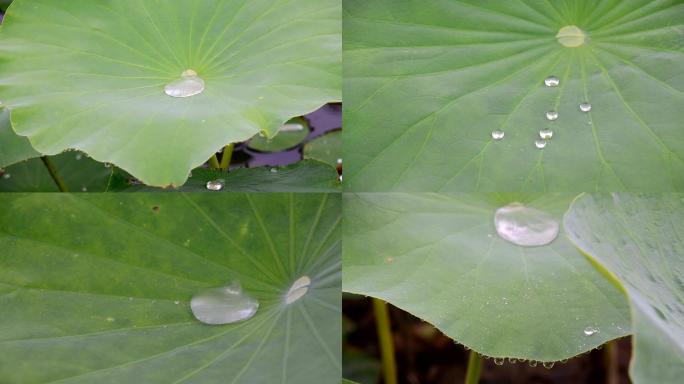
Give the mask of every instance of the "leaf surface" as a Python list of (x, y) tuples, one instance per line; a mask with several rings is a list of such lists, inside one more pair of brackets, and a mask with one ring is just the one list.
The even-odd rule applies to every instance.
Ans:
[(19, 136), (12, 130), (10, 119), (10, 112), (5, 108), (0, 107), (0, 168), (9, 166), (9, 165), (35, 157), (40, 156), (40, 154), (33, 149), (27, 138)]
[[(292, 383), (331, 384), (340, 382), (341, 295), (340, 290), (340, 195), (314, 194), (151, 194), (0, 194), (0, 307), (4, 308), (0, 321), (0, 375), (7, 382), (38, 383), (54, 382), (63, 383)], [(207, 288), (223, 286), (237, 279), (245, 291), (261, 302), (256, 315), (245, 322), (219, 326), (205, 325), (194, 319), (188, 303), (194, 294)], [(304, 296), (287, 306), (284, 296), (294, 281), (303, 276), (310, 276), (312, 286)]]
[(674, 194), (634, 195), (624, 193), (609, 195), (605, 194), (583, 195), (575, 201), (564, 219), (571, 240), (588, 255), (616, 275), (628, 291), (632, 310), (634, 337), (634, 351), (629, 373), (634, 383), (680, 383), (684, 371), (684, 195)]
[[(290, 118), (311, 112), (327, 102), (340, 100), (341, 34), (339, 1), (275, 0), (226, 1), (220, 0), (140, 0), (122, 1), (100, 0), (55, 1), (51, 0), (16, 0), (6, 15), (0, 36), (0, 98), (12, 111), (15, 131), (28, 138), (40, 153), (56, 154), (68, 148), (80, 149), (99, 161), (116, 164), (147, 184), (157, 186), (182, 185), (191, 169), (200, 165), (224, 145), (245, 140), (262, 131), (270, 137)], [(182, 72), (193, 70), (205, 82), (204, 92), (193, 96), (178, 98), (165, 95), (165, 86), (181, 79)]]
[[(607, 341), (628, 334), (630, 325), (628, 303), (623, 293), (591, 265), (568, 240), (563, 231), (549, 246), (521, 247), (499, 237), (494, 226), (495, 209), (516, 201), (547, 212), (559, 222), (573, 196), (553, 194), (538, 196), (529, 195), (364, 193), (345, 196), (343, 234), (343, 290), (382, 299), (432, 324), (449, 337), (484, 355), (540, 361), (562, 360), (593, 349)], [(588, 337), (584, 331), (588, 327), (598, 327), (601, 331)]]
[[(684, 189), (684, 108), (684, 3), (678, 0), (644, 0), (624, 1), (562, 0), (554, 1), (438, 0), (429, 2), (413, 0), (344, 1), (345, 155), (347, 189), (355, 191), (593, 191), (676, 191)], [(584, 44), (573, 48), (562, 45), (556, 37), (562, 27), (575, 25), (585, 32)], [(542, 151), (534, 147), (541, 129), (550, 129), (555, 133)], [(545, 87), (544, 79), (553, 75), (560, 79), (559, 87)], [(557, 110), (559, 117), (554, 121), (546, 121), (545, 112)], [(579, 111), (579, 104), (586, 101), (593, 106), (589, 113)], [(492, 131), (504, 131), (503, 141), (492, 140)]]

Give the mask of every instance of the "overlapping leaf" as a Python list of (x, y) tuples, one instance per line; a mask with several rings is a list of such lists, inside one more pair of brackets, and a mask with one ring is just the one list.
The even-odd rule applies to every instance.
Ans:
[[(343, 235), (343, 290), (380, 298), (432, 324), (458, 342), (488, 356), (549, 361), (565, 359), (590, 350), (607, 341), (629, 333), (629, 307), (624, 294), (598, 271), (590, 263), (568, 240), (563, 232), (549, 245), (538, 247), (520, 247), (500, 238), (494, 227), (494, 212), (498, 207), (517, 201), (547, 211), (560, 221), (573, 196), (551, 194), (539, 196), (402, 194), (398, 193), (369, 193), (345, 196)], [(589, 335), (584, 332), (588, 328), (600, 330)]]
[[(16, 383), (126, 383), (286, 383), (337, 384), (340, 379), (340, 282), (339, 195), (241, 194), (174, 194), (103, 195), (99, 194), (0, 194), (0, 308), (0, 375), (2, 381)], [(205, 326), (193, 318), (188, 304), (192, 296), (203, 288), (222, 286), (236, 279), (241, 282), (244, 289), (261, 302), (256, 317), (240, 323), (222, 326)], [(313, 282), (306, 296), (286, 306), (283, 297), (293, 282), (305, 274)]]
[[(684, 108), (684, 4), (679, 0), (594, 1), (590, 0), (511, 1), (453, 0), (422, 1), (412, 0), (344, 1), (345, 140), (346, 184), (353, 191), (549, 191), (684, 190)], [(574, 25), (586, 32), (584, 45), (572, 48), (561, 45), (555, 37), (562, 27)], [(542, 151), (534, 143), (541, 129), (552, 128), (554, 137)], [(545, 87), (543, 80), (552, 74), (561, 79), (558, 88)], [(546, 122), (545, 111), (558, 110), (559, 120)], [(502, 141), (494, 141), (490, 133), (500, 129), (506, 134)], [(586, 114), (577, 106), (586, 100), (594, 107)]]
[(583, 195), (575, 201), (565, 218), (565, 224), (571, 239), (585, 252), (615, 274), (628, 291), (632, 309), (634, 337), (634, 350), (630, 373), (632, 379), (636, 384), (649, 383), (678, 384), (684, 374), (684, 195), (667, 194), (657, 195), (633, 195), (624, 193), (609, 195)]
[[(81, 149), (98, 161), (114, 163), (150, 186), (183, 185), (189, 172), (226, 144), (245, 140), (262, 131), (271, 137), (287, 119), (307, 113), (328, 102), (340, 99), (340, 3), (334, 0), (313, 1), (303, 0), (136, 0), (126, 1), (96, 0), (56, 1), (50, 0), (16, 0), (7, 12), (0, 36), (0, 99), (12, 110), (14, 131), (28, 138), (40, 153), (55, 154), (69, 148)], [(165, 85), (177, 80), (185, 70), (194, 70), (206, 83), (202, 94), (184, 98), (169, 97), (164, 92)]]

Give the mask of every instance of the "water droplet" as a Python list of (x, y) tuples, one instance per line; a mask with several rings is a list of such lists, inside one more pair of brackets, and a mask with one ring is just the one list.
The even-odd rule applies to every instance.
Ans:
[(87, 190), (88, 190), (86, 186), (82, 186), (81, 191), (83, 192), (87, 192)]
[(508, 241), (517, 245), (524, 246), (542, 246), (550, 243), (557, 237), (559, 230), (559, 224), (551, 215), (545, 212), (534, 208), (526, 207), (520, 203), (515, 202), (497, 209), (494, 219), (496, 229), (499, 236)]
[(504, 364), (504, 358), (494, 358), (493, 360), (495, 364), (500, 366)]
[(584, 102), (579, 104), (579, 108), (581, 111), (586, 113), (587, 112), (591, 111), (592, 107), (592, 105), (591, 104), (587, 102)]
[(76, 160), (80, 160), (82, 159), (82, 155), (83, 154), (80, 153), (76, 154), (75, 158)]
[(546, 112), (546, 119), (550, 121), (554, 121), (558, 119), (558, 112), (554, 111), (550, 111)]
[(540, 140), (536, 140), (535, 143), (536, 148), (541, 149), (545, 148), (546, 144), (547, 146), (547, 141), (542, 139), (538, 139)]
[(343, 164), (343, 160), (342, 158), (338, 158), (336, 161), (336, 162), (338, 165), (342, 165)]
[(549, 129), (544, 129), (539, 131), (539, 135), (541, 139), (548, 140), (552, 138), (553, 136), (553, 131)]
[(2, 175), (3, 179), (7, 179), (11, 178), (11, 174), (10, 173), (6, 173)]
[(198, 76), (198, 75), (194, 70), (188, 69), (181, 74), (181, 78), (170, 83), (165, 86), (164, 90), (167, 95), (173, 97), (190, 97), (202, 93), (205, 87), (204, 80)]
[(278, 130), (281, 132), (295, 132), (304, 130), (304, 125), (297, 123), (287, 123), (289, 124), (285, 124)]
[(557, 87), (560, 83), (560, 81), (558, 77), (554, 76), (549, 76), (544, 80), (544, 84), (548, 87)]
[(537, 361), (530, 360), (528, 363), (529, 366), (532, 367), (536, 367), (538, 363), (537, 362)]
[(279, 171), (275, 168), (271, 168), (270, 171), (272, 173), (276, 173)]
[(227, 286), (215, 288), (210, 288), (202, 291), (193, 296), (190, 305), (194, 316), (200, 321), (206, 324), (227, 324), (245, 320), (251, 318), (257, 311), (259, 304), (257, 300), (244, 293), (239, 283), (235, 282)]
[(518, 359), (514, 358), (509, 358), (509, 363), (514, 364), (516, 364), (518, 361)]
[(491, 137), (495, 140), (500, 140), (504, 138), (505, 134), (504, 132), (499, 130), (496, 130), (491, 132)]
[(180, 303), (180, 301), (174, 301), (175, 306), (176, 305), (179, 305)]
[(112, 166), (111, 163), (105, 162), (104, 165), (105, 168), (110, 168)]
[(544, 368), (549, 369), (553, 368), (554, 364), (554, 362), (544, 362), (542, 363)]
[(555, 36), (560, 44), (566, 47), (577, 47), (583, 45), (585, 41), (586, 35), (581, 29), (574, 25), (563, 26)]
[(221, 179), (216, 179), (218, 180), (212, 180), (207, 182), (205, 187), (209, 190), (214, 191), (218, 191), (222, 190), (225, 184), (225, 180)]
[(308, 276), (302, 276), (294, 282), (288, 291), (285, 297), (285, 303), (290, 304), (298, 300), (308, 292), (311, 281)]
[(591, 327), (586, 327), (583, 332), (587, 336), (591, 336), (595, 334), (599, 333), (599, 329), (595, 327), (593, 327), (589, 326)]

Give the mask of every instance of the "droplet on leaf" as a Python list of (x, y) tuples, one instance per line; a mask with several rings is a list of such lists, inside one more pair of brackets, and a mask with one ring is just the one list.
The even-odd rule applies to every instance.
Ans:
[(221, 179), (216, 179), (218, 180), (212, 180), (207, 182), (205, 187), (209, 190), (214, 191), (218, 191), (222, 190), (225, 184), (225, 180)]
[(194, 70), (188, 69), (181, 74), (181, 78), (170, 83), (165, 86), (164, 91), (168, 96), (181, 98), (193, 96), (201, 93), (204, 91), (205, 85), (204, 80), (198, 76), (198, 75)]
[(288, 291), (285, 297), (285, 303), (290, 304), (301, 298), (303, 296), (308, 292), (311, 281), (308, 276), (302, 276), (294, 282)]
[(193, 296), (190, 305), (194, 316), (203, 323), (212, 325), (233, 323), (249, 319), (254, 316), (259, 306), (259, 302), (255, 299), (244, 293), (241, 286), (237, 281), (227, 286), (215, 288), (210, 288), (202, 291)]
[(515, 202), (498, 209), (495, 214), (494, 221), (497, 232), (500, 237), (514, 244), (528, 247), (545, 245), (550, 243), (557, 237), (559, 230), (559, 224), (551, 215), (546, 212), (533, 208), (527, 207), (520, 203)]
[(584, 103), (580, 103), (579, 106), (580, 111), (585, 112), (585, 113), (591, 111), (592, 107), (592, 105), (591, 104), (587, 102), (582, 102)]
[(556, 87), (559, 85), (560, 81), (558, 77), (554, 76), (549, 76), (544, 80), (544, 84), (548, 87)]
[(586, 35), (581, 29), (574, 25), (569, 25), (561, 28), (556, 35), (558, 42), (562, 45), (566, 47), (577, 47), (582, 45), (585, 43)]
[(550, 121), (554, 121), (558, 119), (558, 112), (554, 111), (550, 111), (546, 112), (546, 119)]
[(500, 140), (504, 138), (505, 134), (503, 131), (499, 130), (496, 130), (491, 132), (491, 137), (495, 140)]

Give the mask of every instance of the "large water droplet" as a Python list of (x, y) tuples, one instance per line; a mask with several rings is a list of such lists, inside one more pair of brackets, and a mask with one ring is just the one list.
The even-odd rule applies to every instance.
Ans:
[(290, 304), (301, 298), (303, 296), (308, 292), (311, 281), (308, 276), (302, 276), (294, 282), (286, 294), (285, 299), (286, 304)]
[(301, 131), (305, 128), (303, 124), (295, 123), (287, 123), (282, 126), (279, 130), (279, 132), (294, 132)]
[(592, 107), (592, 105), (591, 104), (587, 102), (584, 102), (579, 104), (579, 108), (581, 111), (586, 113), (587, 112), (591, 111)]
[(234, 282), (228, 286), (216, 288), (210, 288), (200, 292), (193, 296), (190, 303), (193, 314), (198, 320), (206, 324), (212, 324), (212, 325), (233, 323), (251, 318), (257, 311), (259, 304), (257, 300), (244, 293), (238, 282)]
[(539, 131), (539, 135), (541, 139), (548, 140), (552, 138), (553, 136), (553, 131), (548, 129), (544, 129)]
[(527, 207), (520, 203), (515, 202), (497, 209), (494, 219), (495, 227), (499, 236), (508, 241), (517, 245), (524, 246), (542, 246), (550, 243), (557, 237), (559, 230), (559, 224), (551, 215), (543, 211), (533, 208)]
[(188, 69), (181, 74), (181, 78), (170, 83), (165, 86), (164, 90), (167, 95), (173, 97), (190, 97), (202, 93), (205, 87), (204, 80), (198, 76), (198, 75), (194, 70)]
[(556, 87), (559, 85), (560, 81), (558, 77), (554, 76), (549, 76), (544, 80), (544, 84), (548, 87)]
[(586, 327), (584, 330), (584, 334), (587, 336), (591, 336), (595, 334), (599, 333), (599, 329), (595, 327), (593, 327), (589, 326), (591, 327)]
[(218, 191), (222, 190), (225, 184), (225, 180), (221, 179), (216, 179), (218, 180), (212, 180), (207, 182), (205, 187), (209, 190), (214, 191)]
[(562, 45), (566, 47), (577, 47), (583, 45), (585, 41), (586, 37), (585, 33), (581, 29), (574, 25), (571, 25), (562, 27), (556, 35), (558, 42)]
[(546, 119), (550, 121), (553, 121), (558, 119), (558, 112), (554, 111), (550, 111), (546, 112)]
[(542, 139), (538, 139), (540, 140), (536, 140), (535, 143), (536, 148), (541, 149), (545, 148), (546, 144), (547, 146), (547, 141)]
[(495, 140), (500, 140), (504, 138), (505, 134), (503, 131), (499, 130), (496, 130), (491, 132), (491, 137)]

